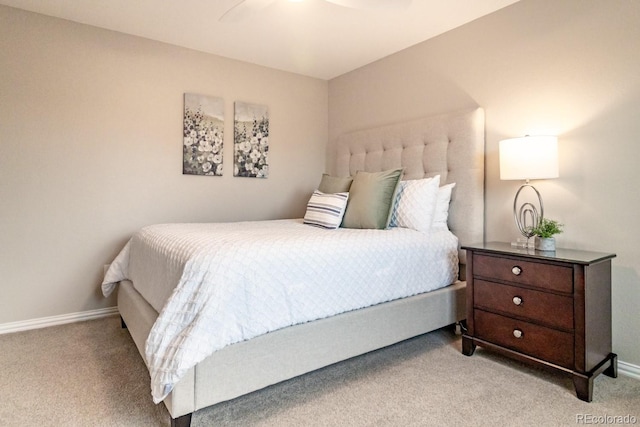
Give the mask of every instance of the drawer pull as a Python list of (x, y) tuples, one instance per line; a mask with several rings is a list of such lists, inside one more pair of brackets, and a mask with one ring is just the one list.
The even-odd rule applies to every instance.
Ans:
[(514, 275), (518, 276), (522, 273), (522, 269), (518, 266), (514, 266), (511, 271)]
[(523, 337), (523, 333), (522, 331), (518, 329), (514, 329), (513, 333), (514, 337), (519, 339)]
[(517, 296), (514, 296), (512, 300), (515, 305), (518, 306), (522, 305), (523, 301), (521, 297)]

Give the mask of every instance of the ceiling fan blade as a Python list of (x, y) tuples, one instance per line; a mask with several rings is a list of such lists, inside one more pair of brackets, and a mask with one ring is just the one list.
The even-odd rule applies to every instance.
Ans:
[(220, 22), (238, 22), (252, 15), (272, 3), (275, 0), (242, 0), (223, 14), (219, 19)]
[(357, 9), (382, 10), (400, 10), (408, 8), (413, 0), (326, 0), (326, 1), (340, 6)]

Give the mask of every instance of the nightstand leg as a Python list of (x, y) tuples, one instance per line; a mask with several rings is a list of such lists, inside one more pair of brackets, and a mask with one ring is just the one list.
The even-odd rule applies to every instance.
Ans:
[(573, 375), (573, 380), (576, 391), (577, 397), (581, 400), (588, 402), (592, 402), (593, 388), (593, 376), (589, 376), (589, 377), (575, 373)]
[(474, 353), (476, 346), (471, 338), (466, 337), (468, 336), (463, 335), (462, 340), (462, 353), (467, 356), (471, 356)]
[(602, 372), (606, 375), (613, 378), (617, 378), (618, 374), (617, 354), (611, 353), (609, 356), (610, 362), (610, 366), (605, 370)]

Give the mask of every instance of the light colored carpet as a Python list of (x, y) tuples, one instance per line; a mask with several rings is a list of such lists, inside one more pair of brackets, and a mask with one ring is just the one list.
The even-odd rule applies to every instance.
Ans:
[[(589, 404), (576, 399), (571, 378), (525, 366), (480, 349), (471, 358), (460, 354), (460, 339), (448, 329), (443, 329), (315, 372), (194, 413), (192, 426), (383, 426), (554, 426), (586, 424), (588, 417), (633, 416), (640, 425), (640, 381), (622, 376), (614, 379), (601, 375), (595, 380), (594, 401)], [(0, 336), (0, 426), (169, 426), (169, 416), (163, 405), (154, 405), (151, 401), (147, 371), (127, 330), (121, 329), (118, 316), (103, 319)], [(604, 419), (591, 418), (593, 423), (603, 424)]]

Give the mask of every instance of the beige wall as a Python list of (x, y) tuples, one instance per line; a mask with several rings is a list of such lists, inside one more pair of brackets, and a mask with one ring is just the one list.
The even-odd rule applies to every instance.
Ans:
[(511, 214), (513, 199), (520, 182), (499, 180), (497, 144), (500, 139), (528, 134), (558, 134), (560, 147), (560, 179), (535, 182), (545, 198), (545, 214), (566, 224), (565, 233), (558, 237), (558, 246), (618, 253), (613, 263), (613, 345), (621, 360), (640, 366), (640, 342), (636, 337), (640, 324), (638, 309), (640, 305), (640, 249), (634, 229), (640, 207), (637, 185), (640, 181), (640, 169), (638, 165), (640, 125), (640, 2), (627, 0), (523, 0), (518, 3), (438, 37), (329, 81), (329, 137), (331, 142), (342, 132), (473, 106), (486, 108), (486, 239), (510, 241), (518, 236)]
[[(143, 39), (0, 6), (0, 324), (114, 306), (114, 300), (102, 298), (99, 289), (104, 263), (108, 263), (135, 229), (149, 223), (228, 221), (302, 216), (309, 196), (323, 172), (328, 128), (328, 82), (243, 63)], [(223, 177), (182, 176), (182, 119), (184, 91), (224, 97), (226, 115)], [(270, 175), (268, 179), (233, 178), (233, 102), (237, 100), (267, 105), (270, 113)]]
[[(0, 319), (0, 324), (113, 306), (114, 300), (101, 298), (99, 290), (103, 264), (108, 263), (133, 231), (144, 224), (169, 221), (227, 221), (300, 216), (324, 166), (325, 144), (343, 132), (473, 106), (485, 107), (487, 143), (486, 239), (509, 240), (517, 236), (511, 217), (511, 205), (518, 183), (498, 180), (497, 142), (502, 138), (537, 133), (554, 133), (560, 136), (561, 178), (536, 184), (545, 198), (547, 215), (566, 223), (566, 232), (558, 238), (560, 246), (617, 252), (613, 270), (614, 348), (622, 360), (640, 366), (640, 347), (633, 332), (640, 329), (639, 246), (632, 231), (640, 205), (635, 185), (640, 179), (637, 163), (640, 108), (640, 26), (640, 2), (627, 0), (523, 0), (517, 4), (329, 82), (299, 76), (0, 6)], [(225, 176), (220, 178), (181, 175), (181, 116), (184, 91), (224, 97), (226, 106)], [(265, 180), (232, 177), (232, 103), (237, 100), (266, 104), (271, 108), (271, 176)]]

